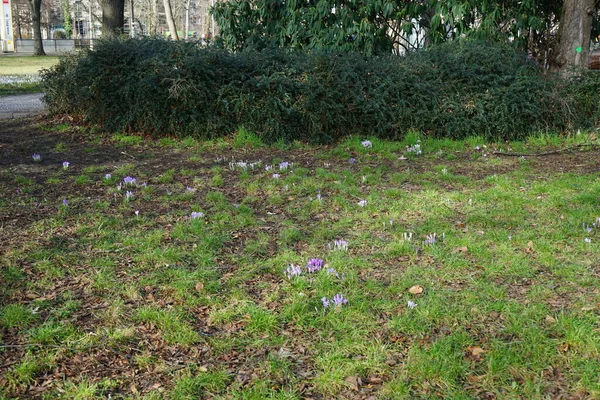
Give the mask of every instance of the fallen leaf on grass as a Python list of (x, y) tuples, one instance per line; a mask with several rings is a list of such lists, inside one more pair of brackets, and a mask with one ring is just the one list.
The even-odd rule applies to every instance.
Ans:
[(455, 253), (467, 253), (468, 251), (468, 250), (467, 246), (461, 246), (463, 247), (458, 247), (453, 249), (452, 252)]
[(204, 288), (204, 284), (201, 282), (197, 282), (195, 286), (195, 289), (199, 292), (201, 292)]
[(422, 294), (424, 291), (424, 287), (420, 285), (415, 285), (408, 289), (409, 293), (417, 295), (418, 294)]
[(344, 379), (346, 383), (348, 383), (350, 385), (351, 389), (355, 391), (359, 391), (360, 385), (362, 385), (362, 381), (360, 377), (353, 376), (349, 376)]
[(535, 249), (534, 250), (533, 242), (528, 240), (527, 247), (525, 250), (526, 253), (533, 253)]
[(469, 346), (467, 349), (470, 351), (473, 356), (478, 357), (482, 354), (485, 353), (485, 349), (484, 351), (480, 346)]
[(467, 377), (467, 381), (471, 383), (474, 383), (479, 381), (483, 379), (484, 376), (480, 376), (470, 375), (468, 376)]
[(549, 323), (555, 323), (556, 321), (556, 319), (549, 315), (548, 314), (545, 318), (545, 321)]
[(383, 379), (379, 377), (370, 377), (368, 380), (369, 383), (372, 384), (379, 384), (383, 382)]

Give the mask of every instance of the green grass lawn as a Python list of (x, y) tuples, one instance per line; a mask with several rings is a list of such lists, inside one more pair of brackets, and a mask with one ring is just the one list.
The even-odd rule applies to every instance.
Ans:
[(59, 62), (59, 56), (14, 56), (0, 55), (0, 96), (5, 95), (35, 92), (40, 91), (38, 74), (40, 70), (51, 67)]
[(597, 140), (583, 133), (564, 139), (546, 136), (499, 147), (476, 138), (461, 142), (425, 140), (413, 135), (400, 142), (348, 140), (331, 148), (296, 145), (267, 147), (246, 131), (228, 140), (201, 142), (191, 138), (154, 140), (122, 134), (105, 136), (67, 125), (33, 127), (15, 123), (0, 130), (5, 162), (0, 165), (0, 206), (2, 218), (0, 249), (0, 398), (159, 399), (485, 399), (600, 398), (599, 250), (600, 230), (600, 154), (598, 150), (534, 157), (494, 156), (493, 150), (532, 152)]

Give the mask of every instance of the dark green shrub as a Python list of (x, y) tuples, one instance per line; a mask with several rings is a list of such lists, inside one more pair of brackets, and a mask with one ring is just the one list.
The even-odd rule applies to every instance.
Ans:
[(103, 41), (92, 51), (62, 59), (58, 65), (42, 75), (49, 112), (82, 114), (88, 121), (110, 130), (137, 131), (155, 135), (175, 134), (208, 137), (230, 135), (240, 124), (260, 136), (265, 142), (296, 139), (315, 142), (330, 142), (350, 134), (400, 139), (408, 130), (416, 129), (430, 136), (460, 138), (472, 135), (481, 135), (493, 140), (521, 138), (539, 130), (563, 130), (571, 127), (593, 126), (599, 115), (597, 109), (600, 81), (597, 75), (585, 74), (566, 82), (544, 74), (542, 70), (508, 45), (466, 41), (455, 41), (404, 57), (390, 56), (369, 58), (353, 53), (301, 53), (274, 51), (230, 53), (217, 48), (202, 48), (193, 43), (146, 39)]

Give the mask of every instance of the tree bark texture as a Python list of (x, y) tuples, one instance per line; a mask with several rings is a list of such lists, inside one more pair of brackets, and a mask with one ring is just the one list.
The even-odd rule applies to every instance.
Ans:
[(31, 12), (33, 29), (34, 41), (34, 55), (38, 56), (42, 56), (46, 55), (44, 51), (41, 33), (41, 4), (42, 0), (28, 0), (29, 7)]
[(102, 35), (106, 37), (114, 35), (119, 35), (123, 33), (124, 23), (124, 12), (125, 0), (101, 0), (100, 2), (102, 10)]
[(176, 29), (175, 22), (173, 16), (170, 0), (163, 0), (165, 12), (165, 14), (169, 29), (171, 37), (174, 40), (179, 40), (178, 34)]
[(158, 0), (151, 0), (152, 2), (151, 26), (150, 33), (151, 35), (155, 35), (158, 34), (159, 17), (158, 8)]
[(590, 45), (592, 22), (595, 9), (595, 0), (565, 0), (562, 9), (559, 28), (559, 39), (557, 56), (555, 60), (557, 69), (565, 71), (574, 66), (585, 67), (587, 66)]

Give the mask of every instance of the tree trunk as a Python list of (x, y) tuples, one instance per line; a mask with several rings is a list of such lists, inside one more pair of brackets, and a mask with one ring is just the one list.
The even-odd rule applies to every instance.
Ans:
[(170, 0), (163, 0), (167, 22), (168, 24), (171, 37), (175, 40), (179, 40), (178, 34), (176, 29), (175, 22), (173, 18), (172, 10)]
[(557, 55), (555, 59), (556, 68), (567, 73), (571, 67), (586, 67), (588, 60), (593, 15), (595, 10), (595, 0), (565, 0), (563, 4), (559, 28)]
[(153, 36), (154, 35), (158, 34), (159, 14), (158, 16), (158, 0), (151, 0), (152, 2), (151, 28), (152, 27), (150, 32)]
[(32, 21), (34, 38), (34, 55), (39, 56), (44, 56), (46, 55), (44, 51), (43, 46), (41, 32), (41, 0), (28, 0), (29, 5), (32, 17)]
[(19, 9), (19, 4), (18, 2), (14, 2), (15, 9), (13, 11), (13, 16), (17, 15), (16, 16), (15, 21), (16, 19), (17, 31), (18, 39), (22, 40), (21, 20), (21, 17)]
[(104, 37), (121, 35), (123, 33), (124, 23), (124, 12), (125, 0), (101, 0), (100, 2), (102, 10), (102, 34)]

